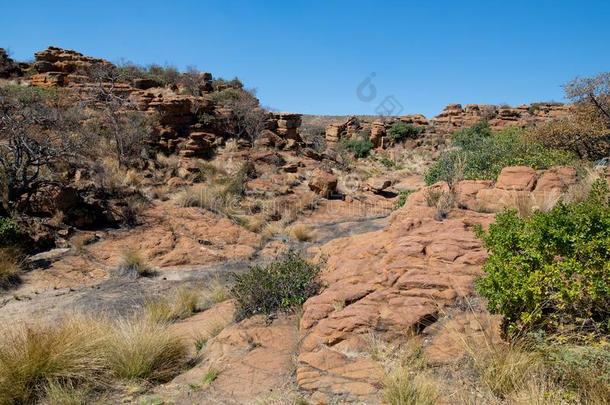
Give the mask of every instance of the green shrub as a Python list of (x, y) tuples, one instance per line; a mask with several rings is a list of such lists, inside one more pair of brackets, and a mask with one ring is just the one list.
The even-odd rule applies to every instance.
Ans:
[(456, 169), (456, 165), (463, 164), (463, 178), (469, 180), (484, 179), (495, 180), (502, 169), (507, 166), (524, 165), (537, 169), (544, 169), (556, 165), (567, 165), (574, 164), (577, 160), (574, 154), (548, 148), (541, 144), (525, 138), (524, 133), (518, 128), (510, 127), (493, 134), (487, 123), (479, 123), (469, 128), (455, 132), (452, 137), (453, 147), (442, 154), (439, 160), (430, 167), (425, 176), (425, 180), (428, 185), (450, 178)]
[(488, 232), (484, 232), (479, 228), (478, 232), (490, 254), (483, 268), (486, 275), (477, 282), (477, 289), (488, 301), (489, 311), (503, 315), (506, 329), (510, 332), (541, 330), (549, 332), (579, 332), (608, 333), (610, 329), (610, 232), (610, 208), (608, 204), (608, 188), (604, 179), (594, 182), (589, 198), (583, 202), (570, 204), (560, 203), (548, 212), (538, 212), (521, 219), (515, 211), (507, 211), (498, 215)]
[(394, 123), (388, 131), (388, 137), (390, 141), (394, 143), (398, 143), (403, 141), (409, 138), (414, 138), (418, 136), (423, 130), (423, 128), (402, 122), (398, 122)]
[(404, 206), (409, 196), (413, 191), (414, 190), (404, 190), (399, 192), (398, 199), (395, 205), (395, 210)]
[(288, 252), (266, 266), (253, 265), (247, 272), (240, 274), (233, 274), (236, 283), (230, 291), (237, 301), (236, 319), (240, 320), (256, 314), (270, 314), (279, 310), (287, 310), (302, 305), (306, 299), (315, 294), (319, 288), (316, 278), (319, 272), (319, 267), (311, 264), (294, 252)]
[(4, 246), (11, 245), (17, 243), (21, 234), (21, 229), (15, 221), (10, 218), (4, 217), (0, 217), (0, 246)]
[(352, 152), (356, 158), (363, 158), (368, 156), (374, 145), (372, 143), (369, 138), (369, 132), (364, 131), (357, 135), (359, 136), (355, 139), (341, 141), (343, 147), (348, 150)]

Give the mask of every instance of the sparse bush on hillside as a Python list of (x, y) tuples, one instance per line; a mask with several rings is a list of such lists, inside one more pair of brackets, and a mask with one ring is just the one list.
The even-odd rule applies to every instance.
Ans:
[(373, 145), (369, 138), (369, 132), (363, 131), (358, 135), (357, 139), (353, 139), (349, 140), (345, 139), (341, 140), (340, 145), (341, 148), (346, 149), (352, 152), (356, 158), (364, 158), (368, 156), (370, 152), (373, 148)]
[(478, 179), (486, 179), (495, 180), (502, 169), (507, 166), (524, 165), (537, 169), (543, 169), (558, 165), (569, 165), (577, 162), (577, 158), (572, 153), (549, 148), (540, 143), (527, 139), (521, 130), (510, 127), (494, 134), (486, 123), (479, 123), (470, 128), (458, 131), (453, 134), (453, 147), (442, 154), (439, 160), (434, 163), (428, 170), (425, 176), (426, 183), (430, 185), (440, 181), (447, 181), (453, 177), (457, 166), (463, 165), (463, 179), (471, 180)]
[(608, 157), (610, 153), (610, 73), (603, 73), (593, 77), (584, 77), (575, 79), (564, 86), (566, 96), (574, 103), (570, 108), (568, 117), (556, 119), (542, 125), (531, 131), (532, 138), (550, 147), (565, 150), (576, 154), (583, 159), (597, 159)]
[(83, 112), (76, 106), (61, 91), (51, 91), (19, 86), (0, 86), (0, 179), (0, 193), (4, 207), (7, 211), (13, 202), (23, 194), (29, 195), (48, 182), (60, 180), (55, 167), (66, 162), (80, 151), (83, 141), (76, 135)]
[(388, 131), (388, 139), (393, 143), (399, 143), (409, 138), (414, 138), (418, 136), (423, 130), (423, 128), (409, 124), (408, 124), (399, 121), (394, 123)]
[(230, 109), (232, 113), (232, 117), (226, 124), (226, 130), (232, 132), (236, 138), (244, 138), (253, 141), (265, 127), (268, 116), (268, 111), (259, 105), (259, 101), (256, 97), (253, 90), (245, 90), (241, 88), (227, 88), (211, 94), (212, 100), (217, 104)]
[(17, 243), (21, 234), (21, 230), (19, 226), (13, 219), (6, 217), (0, 217), (0, 247), (4, 246), (8, 246)]
[(488, 300), (489, 311), (503, 315), (509, 333), (542, 329), (548, 332), (574, 331), (607, 334), (610, 330), (610, 249), (607, 242), (610, 238), (610, 208), (608, 204), (608, 189), (604, 179), (595, 183), (587, 200), (579, 203), (566, 204), (561, 202), (548, 212), (536, 212), (525, 218), (520, 218), (514, 210), (499, 214), (487, 232), (477, 231), (490, 254), (484, 268), (485, 276), (477, 282), (477, 289)]
[(234, 274), (235, 284), (230, 291), (237, 301), (236, 319), (240, 320), (253, 315), (260, 314), (268, 315), (276, 311), (289, 310), (303, 304), (307, 298), (317, 293), (319, 286), (316, 278), (320, 270), (318, 266), (311, 264), (294, 252), (288, 252), (269, 264), (263, 266), (257, 265), (251, 266), (249, 270), (242, 274)]

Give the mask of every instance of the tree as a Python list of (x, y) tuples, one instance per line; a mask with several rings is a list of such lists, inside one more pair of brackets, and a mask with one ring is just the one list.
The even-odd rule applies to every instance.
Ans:
[(547, 146), (566, 150), (576, 153), (579, 157), (587, 159), (596, 159), (607, 157), (610, 152), (610, 73), (603, 73), (593, 77), (576, 78), (564, 86), (565, 96), (573, 102), (567, 117), (553, 120), (535, 129), (532, 133), (534, 138), (542, 142)]
[(116, 158), (120, 166), (126, 166), (132, 158), (140, 155), (152, 129), (149, 121), (142, 112), (136, 111), (136, 106), (129, 94), (121, 84), (130, 81), (138, 70), (118, 68), (112, 65), (99, 65), (93, 67), (89, 73), (96, 85), (84, 97), (85, 102), (96, 112), (99, 119), (93, 129), (107, 139), (113, 146)]
[(240, 138), (246, 138), (253, 142), (264, 128), (269, 114), (267, 110), (260, 106), (259, 101), (256, 97), (254, 90), (246, 90), (235, 88), (229, 88), (212, 94), (212, 98), (216, 103), (231, 110), (231, 115), (229, 128), (235, 137)]
[(69, 102), (58, 93), (39, 89), (16, 86), (0, 87), (0, 176), (2, 192), (2, 204), (6, 210), (22, 195), (29, 196), (41, 186), (55, 181), (56, 167), (78, 154), (78, 138), (75, 134), (82, 116), (82, 111), (79, 106)]

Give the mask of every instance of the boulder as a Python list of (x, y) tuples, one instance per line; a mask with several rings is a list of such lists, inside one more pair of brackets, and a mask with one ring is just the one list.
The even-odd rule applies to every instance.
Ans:
[(554, 190), (565, 191), (570, 186), (576, 183), (577, 177), (576, 169), (571, 167), (561, 167), (553, 167), (543, 173), (539, 178), (536, 184), (535, 191), (538, 192), (549, 192)]
[(527, 166), (511, 166), (503, 168), (496, 183), (496, 188), (504, 190), (532, 191), (536, 183), (536, 179), (537, 175), (535, 170)]
[(317, 168), (312, 174), (309, 180), (308, 184), (309, 188), (317, 194), (322, 196), (328, 199), (336, 190), (338, 181), (336, 176), (330, 173), (323, 171)]
[(392, 183), (391, 180), (385, 178), (381, 178), (377, 177), (379, 178), (371, 178), (367, 180), (367, 185), (371, 191), (376, 192), (374, 193), (379, 193), (391, 186)]

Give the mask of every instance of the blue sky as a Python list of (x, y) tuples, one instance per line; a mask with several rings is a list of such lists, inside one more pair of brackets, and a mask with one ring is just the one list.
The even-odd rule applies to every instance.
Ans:
[[(255, 88), (263, 104), (277, 110), (321, 114), (372, 114), (385, 98), (391, 96), (403, 107), (402, 114), (420, 112), (428, 116), (436, 115), (448, 102), (512, 104), (549, 100), (563, 101), (561, 84), (578, 75), (589, 75), (610, 69), (610, 1), (466, 1), (333, 1), (329, 0), (263, 1), (216, 0), (206, 1), (39, 1), (5, 2), (0, 13), (0, 46), (8, 47), (17, 60), (31, 59), (34, 52), (52, 45), (68, 48), (115, 62), (124, 59), (140, 64), (171, 64), (183, 70), (188, 64), (224, 77), (238, 76), (249, 87)], [(357, 87), (372, 73), (377, 95), (367, 102), (357, 96)]]

